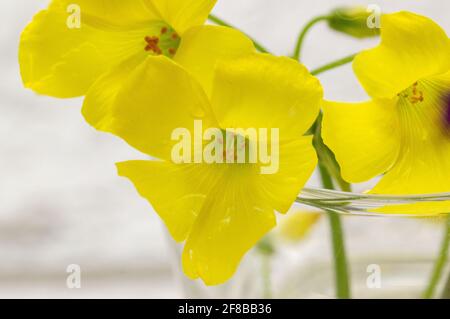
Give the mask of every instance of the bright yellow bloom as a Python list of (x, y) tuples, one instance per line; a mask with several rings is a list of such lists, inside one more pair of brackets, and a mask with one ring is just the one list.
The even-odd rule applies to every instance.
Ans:
[(355, 73), (372, 100), (364, 103), (349, 103), (327, 102), (324, 107), (323, 138), (325, 142), (333, 151), (342, 168), (343, 177), (350, 182), (356, 183), (365, 181), (385, 173), (381, 180), (371, 192), (393, 194), (412, 194), (450, 192), (450, 41), (444, 30), (428, 18), (407, 12), (401, 12), (382, 16), (381, 44), (376, 48), (362, 52), (356, 58), (353, 65)]
[(83, 108), (83, 114), (89, 123), (99, 129), (105, 129), (109, 120), (106, 116), (119, 90), (132, 71), (148, 59), (158, 55), (164, 55), (174, 59), (179, 64), (189, 69), (208, 90), (212, 81), (213, 68), (218, 58), (226, 58), (254, 52), (253, 43), (239, 31), (223, 27), (203, 25), (217, 0), (53, 0), (48, 8), (38, 13), (24, 31), (21, 37), (19, 55), (22, 78), (25, 86), (40, 94), (63, 98), (86, 96)]
[[(158, 159), (157, 161), (131, 161), (118, 164), (119, 174), (130, 179), (140, 194), (148, 200), (165, 223), (173, 238), (179, 242), (186, 242), (182, 259), (185, 272), (190, 278), (202, 278), (207, 285), (221, 284), (233, 275), (243, 255), (267, 233), (276, 223), (274, 211), (286, 213), (318, 163), (312, 144), (312, 136), (302, 136), (313, 123), (319, 111), (322, 89), (318, 80), (311, 76), (305, 68), (293, 60), (260, 54), (251, 54), (237, 59), (220, 61), (216, 68), (211, 97), (207, 95), (199, 82), (182, 67), (163, 56), (149, 59), (130, 74), (126, 84), (120, 91), (111, 110), (112, 121), (107, 129), (141, 151)], [(276, 174), (262, 175), (260, 169), (262, 163), (221, 164), (217, 163), (175, 164), (172, 158), (172, 151), (175, 144), (171, 137), (176, 128), (186, 128), (194, 135), (194, 120), (202, 120), (204, 132), (207, 128), (217, 128), (221, 131), (231, 128), (279, 128), (279, 170)]]

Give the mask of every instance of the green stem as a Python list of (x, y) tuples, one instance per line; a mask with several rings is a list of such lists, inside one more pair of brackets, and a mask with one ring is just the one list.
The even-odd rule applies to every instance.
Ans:
[(303, 46), (304, 41), (309, 30), (319, 22), (328, 20), (331, 17), (327, 16), (319, 16), (309, 21), (306, 25), (302, 30), (300, 34), (298, 39), (293, 57), (295, 60), (300, 61), (301, 57), (301, 53)]
[[(351, 299), (350, 286), (350, 282), (346, 252), (344, 241), (343, 230), (340, 215), (332, 211), (326, 210), (330, 222), (331, 236), (333, 248), (336, 295), (338, 299)], [(340, 172), (340, 168), (337, 162), (330, 159), (326, 160), (330, 155), (328, 150), (323, 142), (322, 135), (322, 114), (320, 114), (317, 119), (312, 129), (314, 133), (314, 138), (313, 143), (319, 155), (319, 170), (323, 187), (327, 189), (335, 189), (333, 181), (333, 175), (344, 191), (351, 191), (351, 186), (346, 183), (339, 183)]]
[(441, 299), (450, 299), (450, 274), (447, 280), (447, 282), (442, 295)]
[[(431, 279), (427, 288), (423, 294), (423, 298), (430, 299), (434, 297), (436, 293), (436, 289), (443, 275), (444, 267), (447, 261), (450, 245), (450, 214), (448, 215), (445, 227), (446, 228), (445, 233), (440, 251), (439, 256), (435, 263)], [(444, 298), (446, 293), (444, 290)], [(450, 287), (447, 287), (446, 290), (450, 288)], [(450, 277), (449, 280), (450, 283)]]
[(315, 76), (330, 70), (347, 64), (352, 62), (357, 54), (352, 54), (352, 55), (345, 57), (327, 64), (323, 66), (318, 68), (311, 71), (311, 74)]
[(257, 245), (257, 249), (261, 258), (261, 273), (262, 277), (263, 299), (273, 299), (271, 280), (271, 259), (275, 251), (272, 239), (268, 236), (265, 236)]
[[(212, 22), (218, 25), (232, 28), (239, 30), (227, 22), (226, 22), (220, 18), (214, 15), (210, 14), (208, 19)], [(256, 49), (260, 52), (265, 53), (269, 53), (269, 51), (261, 44), (259, 42), (252, 38), (247, 35), (253, 42)]]
[(272, 299), (273, 297), (272, 293), (271, 276), (271, 256), (269, 255), (263, 255), (261, 256), (262, 260), (262, 270), (263, 284), (263, 298), (266, 299)]
[[(350, 288), (350, 282), (348, 270), (348, 266), (344, 241), (343, 230), (340, 216), (336, 213), (328, 211), (327, 213), (329, 218), (330, 223), (334, 258), (334, 263), (336, 287), (336, 295), (338, 299), (351, 299)], [(331, 176), (323, 165), (319, 164), (320, 173), (322, 181), (323, 188), (334, 189), (333, 182)]]

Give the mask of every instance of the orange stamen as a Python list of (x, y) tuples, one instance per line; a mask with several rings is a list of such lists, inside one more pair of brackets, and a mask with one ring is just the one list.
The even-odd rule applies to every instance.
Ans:
[(162, 51), (158, 45), (159, 43), (159, 38), (155, 36), (151, 37), (147, 36), (145, 38), (147, 45), (145, 48), (145, 51), (149, 51), (154, 53), (158, 55), (162, 54)]

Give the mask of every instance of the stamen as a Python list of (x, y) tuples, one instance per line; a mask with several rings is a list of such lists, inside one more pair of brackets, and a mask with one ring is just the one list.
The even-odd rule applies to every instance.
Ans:
[(170, 55), (172, 55), (172, 56), (176, 54), (177, 50), (178, 49), (173, 48), (169, 48), (169, 50), (168, 50)]
[(157, 34), (151, 34), (145, 37), (145, 43), (144, 50), (155, 55), (163, 55), (170, 58), (174, 58), (176, 54), (181, 41), (180, 37), (173, 28), (167, 25), (162, 25), (159, 29), (159, 35), (157, 30), (155, 33)]
[(424, 95), (422, 91), (418, 90), (418, 84), (417, 82), (413, 84), (412, 89), (412, 94), (410, 97), (410, 102), (413, 104), (415, 104), (419, 102), (423, 102), (424, 100)]
[(145, 40), (147, 42), (147, 46), (145, 47), (145, 51), (150, 51), (158, 55), (162, 55), (162, 51), (160, 47), (158, 46), (159, 42), (159, 38), (155, 36), (150, 37), (146, 35)]
[(412, 104), (416, 104), (420, 102), (424, 102), (425, 98), (423, 91), (419, 89), (419, 83), (415, 82), (413, 85), (404, 91), (398, 94), (398, 96), (403, 98), (407, 100), (408, 102)]

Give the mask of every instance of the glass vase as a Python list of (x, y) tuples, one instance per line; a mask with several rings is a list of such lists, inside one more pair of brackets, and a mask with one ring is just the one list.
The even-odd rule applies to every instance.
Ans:
[(339, 214), (342, 222), (349, 270), (351, 293), (351, 298), (449, 298), (449, 284), (450, 264), (446, 257), (449, 251), (450, 229), (450, 219), (445, 207), (450, 207), (450, 194), (407, 196), (388, 196), (357, 194), (315, 189), (305, 189), (298, 199), (291, 212), (285, 216), (279, 216), (278, 225), (290, 223), (289, 229), (295, 229), (297, 219), (290, 220), (288, 215), (303, 212), (318, 215), (307, 231), (297, 238), (279, 230), (284, 228), (279, 226), (263, 240), (263, 245), (259, 244), (245, 256), (234, 277), (227, 284), (211, 287), (206, 286), (199, 280), (193, 281), (184, 276), (181, 267), (181, 256), (182, 246), (173, 244), (174, 252), (174, 268), (176, 277), (185, 298), (242, 298), (246, 299), (273, 298), (336, 298), (334, 263), (329, 221), (326, 214)]

